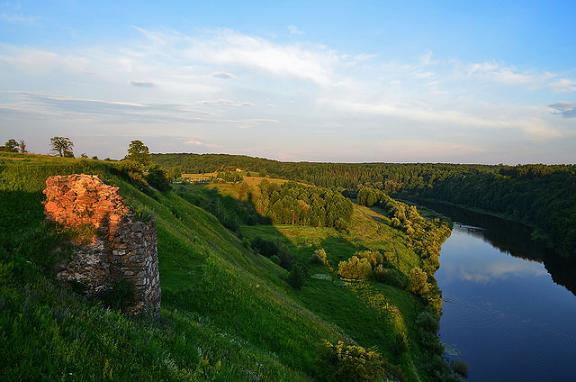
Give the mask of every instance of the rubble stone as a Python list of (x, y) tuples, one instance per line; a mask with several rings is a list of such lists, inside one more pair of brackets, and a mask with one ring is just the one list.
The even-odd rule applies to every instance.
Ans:
[(134, 293), (134, 304), (126, 309), (128, 314), (138, 315), (146, 312), (155, 317), (159, 316), (161, 295), (159, 277), (156, 226), (153, 218), (147, 221), (138, 220), (132, 210), (125, 204), (116, 187), (106, 185), (96, 175), (76, 174), (67, 176), (51, 176), (46, 181), (44, 210), (47, 217), (65, 227), (82, 233), (81, 237), (75, 239), (72, 259), (56, 274), (60, 280), (80, 283), (88, 296), (96, 296), (111, 289), (116, 282), (124, 279), (132, 286)]

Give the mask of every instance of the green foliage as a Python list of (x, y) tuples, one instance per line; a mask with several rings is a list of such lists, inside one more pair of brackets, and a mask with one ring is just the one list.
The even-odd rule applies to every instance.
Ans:
[(74, 157), (73, 153), (73, 149), (74, 145), (70, 139), (66, 137), (62, 137), (56, 136), (58, 137), (52, 137), (50, 143), (51, 150), (61, 157)]
[(148, 166), (150, 163), (150, 158), (149, 149), (142, 141), (138, 140), (134, 140), (129, 144), (128, 153), (125, 158), (126, 159), (140, 164), (143, 166)]
[[(154, 160), (166, 166), (190, 173), (215, 171), (224, 168), (242, 168), (247, 170), (264, 172), (279, 177), (307, 182), (324, 187), (341, 187), (352, 193), (358, 192), (359, 204), (376, 206), (381, 195), (374, 192), (361, 191), (367, 186), (389, 194), (400, 193), (404, 195), (439, 200), (484, 210), (528, 223), (538, 228), (541, 234), (536, 237), (567, 257), (576, 255), (576, 225), (569, 223), (576, 220), (576, 165), (550, 165), (536, 164), (512, 166), (501, 165), (417, 164), (365, 163), (360, 164), (338, 163), (282, 162), (244, 156), (213, 154), (160, 154), (154, 156)], [(395, 220), (393, 224), (401, 223)]]
[(399, 356), (403, 354), (408, 350), (408, 346), (406, 337), (405, 335), (401, 333), (397, 333), (394, 338), (394, 341), (392, 345), (392, 352), (397, 356)]
[(14, 139), (10, 139), (3, 145), (5, 146), (0, 146), (0, 151), (11, 152), (19, 152), (19, 142)]
[(280, 185), (263, 181), (260, 185), (260, 197), (256, 202), (256, 209), (263, 215), (270, 218), (274, 224), (308, 225), (318, 227), (334, 227), (341, 230), (346, 228), (350, 223), (352, 211), (352, 203), (340, 194), (326, 189), (298, 184), (291, 182)]
[(293, 265), (291, 270), (288, 276), (288, 282), (293, 289), (299, 290), (303, 287), (306, 281), (307, 272), (304, 266), (298, 263)]
[(419, 296), (423, 296), (430, 291), (430, 285), (428, 282), (428, 275), (417, 266), (410, 271), (409, 276), (409, 291)]
[(439, 328), (437, 317), (433, 313), (429, 311), (423, 311), (417, 316), (416, 323), (420, 330), (429, 333), (436, 333)]
[(310, 259), (310, 263), (320, 265), (326, 266), (331, 272), (333, 270), (330, 261), (326, 252), (323, 248), (318, 248), (320, 249), (316, 249)]
[(394, 268), (384, 268), (384, 266), (380, 264), (374, 270), (374, 276), (375, 280), (383, 283), (403, 289), (407, 289), (409, 282), (407, 277), (403, 273), (398, 270)]
[(457, 374), (464, 378), (468, 378), (468, 366), (464, 361), (460, 360), (455, 360), (450, 363), (450, 365), (453, 371)]
[(243, 178), (242, 174), (238, 172), (234, 171), (229, 171), (231, 172), (219, 172), (217, 175), (217, 179), (219, 179), (225, 182), (234, 183), (242, 182)]
[(326, 381), (344, 381), (367, 382), (384, 380), (392, 375), (389, 369), (387, 363), (377, 351), (368, 349), (358, 345), (344, 342), (340, 340), (335, 343), (325, 342), (325, 347), (322, 356), (322, 365), (326, 372)]
[(374, 268), (382, 264), (383, 260), (383, 256), (382, 255), (379, 251), (371, 250), (363, 250), (355, 253), (355, 256), (359, 258), (360, 259), (366, 259), (370, 264), (372, 268)]
[[(0, 375), (7, 380), (84, 380), (101, 379), (124, 380), (220, 380), (305, 381), (321, 379), (337, 370), (350, 370), (357, 375), (364, 375), (365, 364), (358, 370), (353, 366), (324, 368), (317, 365), (318, 345), (323, 339), (354, 338), (361, 347), (377, 346), (382, 357), (395, 362), (385, 367), (386, 371), (399, 369), (387, 379), (411, 381), (448, 380), (433, 373), (441, 369), (442, 359), (421, 341), (415, 322), (417, 315), (426, 305), (412, 294), (386, 284), (335, 282), (310, 278), (298, 293), (288, 292), (287, 272), (271, 262), (287, 262), (307, 262), (315, 248), (325, 248), (329, 260), (338, 262), (367, 247), (386, 255), (383, 265), (397, 267), (405, 272), (422, 262), (410, 237), (388, 226), (387, 217), (355, 205), (349, 228), (344, 232), (329, 227), (248, 225), (240, 218), (242, 237), (258, 237), (276, 244), (277, 252), (268, 260), (254, 254), (239, 237), (224, 228), (214, 216), (195, 206), (175, 192), (159, 193), (147, 187), (145, 178), (142, 187), (118, 168), (119, 162), (83, 161), (6, 153), (0, 155), (0, 341)], [(88, 301), (57, 282), (53, 273), (54, 266), (66, 253), (66, 236), (44, 220), (41, 191), (48, 175), (78, 173), (97, 174), (108, 183), (116, 185), (127, 202), (135, 208), (153, 215), (157, 225), (162, 293), (162, 316), (159, 322), (128, 319), (115, 310)], [(409, 349), (399, 355), (397, 339), (404, 335)], [(222, 210), (241, 216), (235, 208), (222, 199)], [(288, 240), (298, 233), (303, 236), (294, 242)]]
[(338, 273), (342, 278), (347, 279), (360, 280), (364, 280), (369, 278), (372, 272), (372, 267), (369, 260), (365, 258), (360, 258), (356, 256), (352, 256), (349, 260), (341, 261), (338, 266)]
[(148, 184), (160, 191), (163, 192), (169, 191), (171, 188), (170, 182), (167, 175), (166, 171), (158, 165), (151, 165), (147, 170), (147, 174), (145, 178)]
[(252, 241), (252, 248), (257, 252), (262, 255), (266, 257), (278, 256), (279, 252), (280, 252), (279, 247), (275, 242), (268, 240), (263, 239), (258, 237)]

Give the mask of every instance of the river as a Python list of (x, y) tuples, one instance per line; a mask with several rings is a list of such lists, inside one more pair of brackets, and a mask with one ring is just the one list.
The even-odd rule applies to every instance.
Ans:
[(452, 219), (455, 224), (451, 236), (443, 245), (441, 251), (441, 267), (435, 274), (444, 298), (443, 313), (440, 325), (440, 336), (449, 358), (462, 360), (468, 364), (470, 381), (576, 381), (576, 268), (576, 264), (554, 260), (545, 251), (530, 240), (530, 230), (523, 225), (445, 205), (425, 203), (426, 206)]

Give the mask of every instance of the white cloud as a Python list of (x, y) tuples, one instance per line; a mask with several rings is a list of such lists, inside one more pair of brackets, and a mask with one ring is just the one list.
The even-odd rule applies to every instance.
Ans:
[[(367, 53), (349, 54), (316, 44), (277, 41), (226, 30), (204, 31), (189, 35), (171, 31), (159, 31), (136, 28), (138, 38), (105, 46), (81, 46), (64, 50), (21, 47), (0, 44), (0, 122), (3, 112), (39, 115), (58, 121), (69, 120), (122, 126), (122, 122), (147, 125), (175, 136), (201, 136), (225, 149), (238, 150), (251, 142), (266, 142), (259, 147), (273, 147), (275, 140), (284, 145), (318, 147), (326, 144), (320, 137), (301, 140), (307, 133), (318, 126), (335, 126), (330, 135), (340, 139), (326, 146), (339, 153), (358, 132), (379, 131), (379, 137), (363, 137), (366, 148), (373, 139), (389, 139), (408, 147), (411, 142), (431, 158), (441, 158), (443, 149), (456, 153), (473, 153), (465, 141), (468, 135), (483, 136), (483, 146), (503, 139), (528, 141), (534, 144), (567, 136), (573, 120), (557, 116), (571, 117), (572, 109), (555, 102), (553, 91), (574, 91), (574, 83), (568, 76), (540, 70), (524, 70), (493, 61), (466, 63), (436, 57), (429, 52), (411, 62), (397, 62)], [(527, 88), (538, 94), (538, 100), (549, 98), (550, 107), (536, 104), (525, 95)], [(422, 133), (430, 137), (445, 136), (447, 142), (428, 145), (421, 144)], [(447, 128), (460, 134), (453, 137), (443, 134)], [(302, 155), (312, 155), (314, 150), (301, 149)], [(273, 128), (274, 134), (262, 134), (263, 129)], [(363, 153), (362, 144), (354, 150)], [(240, 136), (237, 129), (246, 129)], [(397, 157), (402, 153), (392, 150)]]
[(556, 81), (551, 84), (552, 89), (559, 92), (572, 92), (576, 91), (576, 82), (575, 82), (569, 79), (563, 78)]

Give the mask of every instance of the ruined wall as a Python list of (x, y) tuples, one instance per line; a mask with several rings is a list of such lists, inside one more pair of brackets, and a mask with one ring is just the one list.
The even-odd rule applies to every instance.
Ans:
[(134, 304), (127, 309), (127, 313), (134, 314), (148, 313), (158, 317), (160, 309), (160, 285), (159, 280), (156, 229), (153, 218), (146, 221), (138, 220), (132, 210), (125, 204), (116, 187), (106, 185), (96, 176), (80, 174), (66, 176), (55, 176), (47, 178), (44, 193), (46, 197), (44, 206), (46, 217), (78, 233), (74, 243), (74, 252), (71, 261), (63, 266), (58, 273), (58, 278), (65, 281), (73, 281), (81, 284), (88, 296), (97, 296), (109, 291), (116, 282), (125, 279), (134, 289)]

